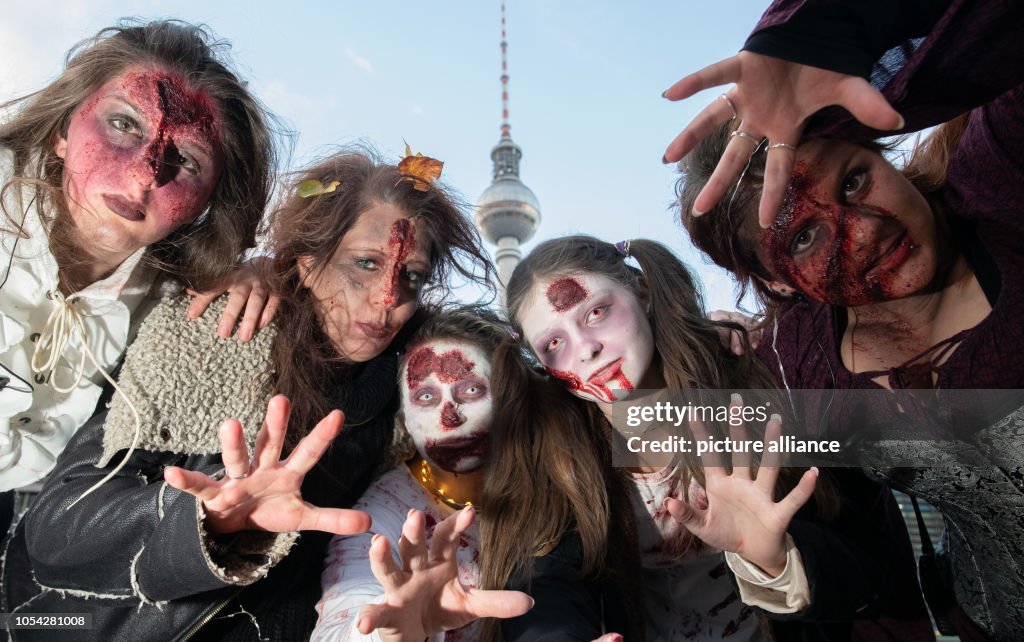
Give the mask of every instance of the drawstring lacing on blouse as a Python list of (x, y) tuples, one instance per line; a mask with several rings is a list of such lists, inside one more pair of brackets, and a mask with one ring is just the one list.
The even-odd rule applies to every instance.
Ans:
[[(43, 375), (53, 388), (60, 393), (69, 393), (79, 386), (84, 375), (87, 359), (114, 389), (116, 394), (120, 394), (125, 400), (133, 415), (135, 428), (133, 440), (125, 456), (119, 464), (102, 479), (84, 492), (69, 508), (105, 483), (119, 472), (126, 464), (137, 445), (141, 432), (141, 421), (138, 411), (128, 397), (99, 363), (90, 347), (87, 330), (80, 314), (76, 307), (76, 300), (69, 300), (58, 291), (47, 292), (47, 297), (54, 302), (54, 306), (36, 343), (31, 362), (31, 368), (34, 374)], [(72, 338), (77, 334), (81, 347), (81, 354), (77, 364), (67, 363), (72, 366), (73, 380), (69, 386), (61, 386), (57, 379), (57, 367), (62, 359), (67, 360), (64, 353)]]

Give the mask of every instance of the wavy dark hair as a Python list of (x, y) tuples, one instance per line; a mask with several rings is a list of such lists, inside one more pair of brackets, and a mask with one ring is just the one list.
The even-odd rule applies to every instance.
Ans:
[[(53, 151), (56, 140), (66, 133), (73, 111), (90, 95), (115, 76), (132, 67), (151, 65), (183, 76), (191, 88), (206, 93), (218, 108), (220, 141), (225, 166), (205, 211), (194, 221), (148, 247), (145, 260), (166, 275), (200, 290), (222, 281), (254, 244), (259, 224), (271, 198), (284, 129), (230, 67), (227, 42), (217, 39), (208, 27), (172, 20), (145, 22), (127, 18), (73, 47), (67, 55), (64, 73), (41, 90), (0, 105), (0, 111), (13, 110), (14, 115), (0, 126), (0, 146), (13, 154), (13, 178), (2, 187), (3, 191), (35, 187), (37, 212), (52, 226), (51, 245), (61, 269), (62, 284), (73, 291), (88, 284), (75, 282), (75, 266), (84, 260), (66, 205), (62, 186), (63, 160)], [(8, 225), (19, 231), (25, 212), (10, 212), (3, 208)]]
[[(370, 148), (344, 148), (289, 178), (292, 186), (280, 207), (271, 214), (269, 248), (273, 258), (264, 264), (264, 279), (280, 297), (278, 332), (273, 348), (278, 390), (292, 399), (292, 422), (305, 432), (331, 410), (323, 382), (335, 380), (337, 374), (352, 366), (338, 353), (322, 328), (319, 306), (300, 276), (299, 259), (303, 258), (310, 274), (317, 275), (327, 266), (342, 240), (361, 214), (379, 204), (393, 205), (414, 218), (427, 243), (432, 270), (421, 295), (423, 300), (441, 299), (449, 292), (451, 275), (457, 274), (493, 292), (494, 270), (476, 230), (457, 197), (437, 181), (424, 192)], [(335, 191), (308, 198), (301, 197), (297, 187), (306, 180), (340, 183)], [(427, 317), (418, 313), (395, 340), (398, 344), (408, 339), (408, 333)]]

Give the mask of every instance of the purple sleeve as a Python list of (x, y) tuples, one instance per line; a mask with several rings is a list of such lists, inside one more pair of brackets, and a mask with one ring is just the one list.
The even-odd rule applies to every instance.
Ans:
[(1020, 85), (972, 112), (957, 149), (950, 161), (946, 196), (948, 207), (963, 218), (1004, 222), (1024, 232), (1024, 218), (1019, 210), (1024, 202), (1024, 108), (1024, 85)]
[[(904, 131), (914, 131), (939, 124), (996, 98), (1024, 81), (1024, 31), (1024, 3), (1010, 0), (994, 0), (983, 3), (955, 0), (936, 20), (924, 37), (887, 50), (875, 62), (871, 75), (872, 82), (904, 117), (907, 125)], [(831, 10), (843, 5), (833, 0), (776, 0), (766, 12), (752, 34), (754, 38), (769, 35), (777, 41), (789, 41), (789, 47), (797, 47), (801, 32), (808, 33), (805, 20), (809, 14)], [(894, 132), (880, 132), (859, 124), (843, 108), (831, 107), (820, 111), (808, 125), (807, 134), (857, 140), (873, 139)], [(866, 35), (862, 47), (864, 52), (876, 55), (879, 44), (892, 40), (900, 24), (907, 27), (901, 37), (912, 38), (921, 25), (915, 20), (890, 20), (882, 30), (890, 33), (882, 40)], [(788, 55), (784, 48), (771, 53), (762, 48), (757, 52), (805, 63), (815, 54), (805, 46), (804, 56)], [(869, 32), (877, 25), (865, 24), (865, 31)]]

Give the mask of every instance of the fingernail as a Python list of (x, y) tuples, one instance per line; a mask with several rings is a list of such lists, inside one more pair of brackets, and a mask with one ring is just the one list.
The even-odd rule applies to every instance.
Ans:
[(899, 123), (896, 128), (897, 129), (903, 129), (905, 126), (905, 120), (902, 115), (899, 115)]
[(667, 155), (663, 155), (662, 159), (662, 163), (665, 164), (669, 164), (670, 161), (667, 159)]
[(536, 603), (534, 598), (530, 597), (530, 607), (531, 609), (535, 606), (535, 602)]
[(661, 93), (661, 97), (666, 99), (668, 98), (667, 93), (668, 95), (668, 90), (666, 90)]
[(407, 514), (407, 518), (411, 518), (413, 515), (416, 509), (414, 508), (413, 508), (409, 510)]
[(773, 413), (770, 418), (770, 421), (777, 421), (781, 422), (782, 419), (780, 414), (776, 413)]
[(767, 229), (771, 227), (771, 223), (762, 221), (759, 220), (759, 226), (763, 229)]
[(377, 533), (372, 536), (371, 541), (371, 545), (375, 544), (382, 536), (380, 533)]
[(731, 402), (736, 403), (742, 403), (742, 397), (737, 393), (732, 393), (731, 396)]
[(695, 207), (693, 207), (691, 211), (692, 215), (692, 216), (697, 217), (703, 216), (706, 212), (700, 210)]
[(817, 466), (809, 468), (814, 472), (814, 473), (816, 477), (818, 476), (820, 472)]

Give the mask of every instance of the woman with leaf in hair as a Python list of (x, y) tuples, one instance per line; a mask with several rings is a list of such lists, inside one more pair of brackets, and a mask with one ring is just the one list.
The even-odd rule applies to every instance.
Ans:
[(330, 533), (360, 533), (370, 525), (364, 513), (347, 511), (378, 471), (394, 467), (393, 415), (397, 407), (397, 354), (417, 322), (416, 312), (424, 298), (444, 295), (452, 271), (486, 285), (493, 271), (472, 225), (445, 186), (381, 160), (367, 150), (338, 152), (302, 172), (271, 220), (271, 258), (264, 279), (282, 300), (275, 320), (249, 343), (216, 340), (213, 319), (185, 320), (186, 298), (169, 296), (147, 318), (127, 355), (118, 383), (129, 399), (143, 399), (130, 409), (120, 396), (76, 436), (12, 540), (4, 568), (5, 611), (93, 612), (92, 640), (182, 636), (194, 639), (304, 639), (314, 627), (321, 565)]

